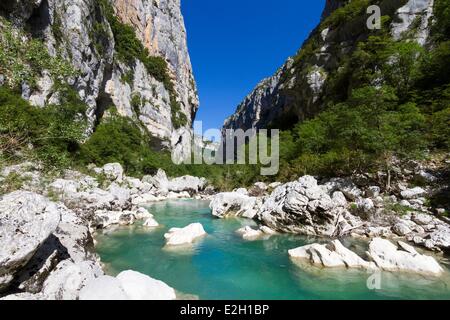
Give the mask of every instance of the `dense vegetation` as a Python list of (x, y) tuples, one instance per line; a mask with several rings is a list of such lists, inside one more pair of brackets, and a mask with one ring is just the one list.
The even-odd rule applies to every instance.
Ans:
[(49, 166), (65, 167), (73, 163), (73, 154), (79, 149), (79, 142), (83, 139), (86, 122), (84, 116), (84, 105), (72, 96), (62, 101), (61, 105), (51, 105), (41, 108), (32, 106), (17, 94), (5, 88), (0, 87), (0, 153), (3, 161), (11, 161), (29, 159), (40, 161)]
[[(450, 126), (450, 45), (449, 38), (450, 0), (438, 0), (435, 4), (436, 16), (431, 31), (431, 39), (424, 49), (411, 39), (416, 30), (405, 33), (402, 39), (394, 41), (389, 32), (390, 16), (383, 17), (384, 28), (378, 31), (372, 31), (366, 39), (361, 38), (353, 52), (339, 61), (339, 68), (329, 74), (322, 99), (325, 109), (312, 119), (297, 124), (292, 129), (281, 133), (281, 167), (277, 180), (292, 180), (293, 177), (308, 174), (325, 176), (348, 175), (359, 173), (382, 171), (386, 172), (386, 183), (388, 188), (392, 162), (396, 159), (420, 159), (431, 153), (450, 150)], [(343, 26), (355, 19), (359, 19), (367, 5), (367, 0), (357, 0), (336, 11), (322, 23), (318, 30), (322, 30), (326, 27)], [(316, 36), (311, 37), (296, 57), (295, 62), (298, 70), (308, 69), (307, 61), (320, 46)], [(254, 174), (256, 179), (264, 179)], [(258, 168), (253, 168), (256, 174)]]
[(46, 70), (56, 86), (61, 86), (67, 77), (74, 75), (74, 71), (70, 64), (59, 56), (55, 57), (50, 56), (43, 42), (31, 38), (27, 39), (27, 34), (20, 32), (16, 32), (9, 21), (0, 16), (0, 26), (1, 30), (0, 37), (0, 74), (4, 76), (7, 85), (14, 89), (19, 89), (25, 83), (32, 88), (36, 86), (38, 78), (42, 76), (42, 71)]

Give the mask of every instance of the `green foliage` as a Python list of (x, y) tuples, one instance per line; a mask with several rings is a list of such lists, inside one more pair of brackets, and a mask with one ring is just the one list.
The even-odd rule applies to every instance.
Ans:
[(60, 17), (55, 10), (54, 15), (54, 21), (51, 27), (52, 28), (52, 32), (54, 36), (57, 43), (61, 43), (64, 37), (62, 29), (62, 22)]
[(388, 161), (393, 156), (405, 158), (415, 155), (419, 156), (424, 147), (423, 130), (425, 119), (415, 105), (411, 103), (399, 105), (394, 89), (389, 87), (378, 88), (367, 86), (362, 88), (354, 90), (350, 99), (344, 104), (338, 104), (321, 113), (317, 117), (296, 126), (292, 132), (291, 138), (281, 140), (281, 153), (283, 160), (289, 164), (282, 167), (280, 176), (285, 177), (310, 173), (326, 175), (346, 175), (354, 173), (372, 171), (380, 165), (384, 168), (389, 165)]
[(445, 149), (450, 149), (450, 107), (449, 107), (433, 114), (431, 118), (431, 139), (433, 143), (436, 148)]
[(438, 41), (442, 41), (449, 40), (450, 32), (450, 0), (435, 0), (434, 8), (433, 11), (435, 19), (434, 23), (432, 27), (432, 34), (434, 38)]
[(122, 75), (121, 80), (124, 83), (126, 83), (132, 86), (134, 79), (134, 72), (135, 71), (131, 70)]
[(424, 49), (419, 44), (414, 41), (403, 41), (399, 42), (393, 42), (385, 49), (389, 57), (389, 61), (383, 64), (383, 74), (387, 82), (395, 86), (397, 94), (401, 99), (408, 99), (415, 81), (420, 75), (420, 70), (421, 62), (424, 56)]
[(137, 117), (139, 117), (140, 113), (140, 109), (143, 103), (141, 95), (138, 93), (133, 93), (132, 96), (131, 101), (131, 105)]
[(174, 99), (171, 99), (171, 113), (172, 123), (173, 125), (176, 129), (187, 125), (188, 121), (186, 115), (182, 112), (181, 107), (179, 102)]
[(398, 203), (393, 203), (389, 202), (385, 204), (384, 211), (387, 213), (392, 213), (401, 216), (403, 216), (411, 212), (411, 208), (401, 205)]
[(127, 172), (134, 174), (140, 172), (140, 163), (142, 155), (148, 148), (146, 144), (146, 138), (136, 125), (131, 119), (114, 114), (103, 120), (96, 129), (96, 130), (90, 138), (81, 148), (80, 157), (86, 163), (94, 163), (98, 165), (102, 165), (113, 162), (118, 162), (122, 164)]
[(0, 151), (5, 158), (12, 159), (19, 159), (25, 157), (42, 161), (49, 166), (67, 166), (71, 163), (73, 154), (78, 148), (86, 127), (86, 121), (84, 117), (85, 105), (77, 100), (73, 100), (73, 95), (65, 95), (60, 106), (50, 105), (43, 108), (33, 107), (18, 95), (5, 88), (0, 88)]
[(21, 175), (15, 172), (11, 172), (10, 174), (3, 178), (0, 182), (0, 194), (5, 194), (16, 191), (16, 190), (20, 190), (25, 183), (31, 181), (31, 177), (27, 176)]
[(94, 24), (90, 34), (91, 39), (93, 39), (95, 49), (100, 56), (104, 55), (105, 52), (108, 45), (109, 40), (106, 35), (107, 35), (107, 31), (104, 24), (101, 22), (96, 22)]
[(446, 41), (437, 44), (435, 48), (430, 51), (424, 58), (420, 66), (421, 75), (417, 81), (417, 85), (421, 90), (426, 89), (432, 89), (437, 88), (450, 83), (450, 41)]
[(54, 57), (50, 56), (43, 42), (39, 40), (30, 38), (21, 31), (14, 30), (9, 22), (0, 17), (0, 73), (6, 77), (6, 82), (9, 87), (13, 89), (18, 89), (24, 82), (32, 87), (36, 87), (37, 81), (45, 69), (49, 72), (55, 85), (61, 85), (68, 77), (73, 76), (75, 72), (70, 64), (65, 60), (60, 57)]
[(338, 26), (341, 26), (350, 21), (364, 14), (367, 8), (370, 4), (370, 0), (353, 0), (344, 6), (336, 10), (328, 17), (326, 19), (322, 25), (325, 28), (329, 27), (334, 28)]

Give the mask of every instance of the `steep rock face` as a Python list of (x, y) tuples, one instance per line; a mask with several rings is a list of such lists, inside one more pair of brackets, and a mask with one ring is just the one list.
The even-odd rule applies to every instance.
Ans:
[[(25, 1), (7, 0), (0, 3), (0, 13), (19, 27), (28, 27), (33, 36), (43, 39), (51, 55), (60, 55), (70, 61), (77, 74), (69, 81), (89, 107), (87, 113), (90, 133), (109, 107), (115, 106), (119, 114), (135, 119), (137, 123), (170, 146), (172, 140), (178, 143), (178, 148), (184, 147), (189, 137), (183, 131), (189, 131), (199, 105), (196, 88), (186, 42), (186, 33), (179, 0), (107, 0), (103, 1), (87, 0), (29, 0)], [(133, 66), (126, 65), (120, 61), (116, 52), (114, 37), (104, 9), (104, 3), (111, 6), (120, 21), (133, 27), (137, 37), (148, 50), (150, 55), (164, 58), (168, 65), (168, 73), (173, 84), (175, 99), (180, 104), (180, 111), (188, 120), (180, 126), (173, 123), (173, 106), (170, 89), (151, 75), (138, 59)], [(25, 85), (23, 96), (37, 106), (58, 101), (58, 95), (55, 91), (51, 77), (45, 76), (38, 83), (38, 88), (30, 89)]]
[(280, 91), (283, 87), (283, 83), (280, 83), (280, 81), (282, 74), (292, 67), (293, 60), (289, 59), (277, 72), (276, 74), (261, 81), (254, 90), (254, 91), (250, 93), (238, 107), (236, 113), (224, 121), (224, 128), (231, 129), (245, 128), (246, 129), (255, 127), (259, 128), (273, 119), (272, 107), (281, 103), (280, 99), (282, 99)]
[[(334, 11), (347, 5), (350, 1), (340, 0), (327, 0), (320, 25), (312, 32), (300, 51), (280, 68), (275, 75), (262, 81), (245, 99), (238, 107), (234, 115), (225, 120), (224, 129), (274, 128), (283, 129), (291, 128), (294, 124), (311, 118), (324, 109), (329, 101), (326, 96), (330, 78), (343, 64), (344, 59), (355, 50), (358, 42), (363, 41), (369, 36), (370, 32), (366, 25), (367, 18), (366, 7), (356, 16), (344, 21), (330, 23), (327, 19)], [(407, 31), (414, 31), (414, 37), (422, 46), (427, 42), (430, 24), (432, 19), (434, 0), (381, 0), (369, 2), (380, 6), (382, 15), (391, 17), (390, 31), (394, 39), (399, 39)]]
[(322, 14), (322, 19), (323, 19), (329, 16), (332, 12), (341, 7), (349, 1), (346, 0), (326, 0), (326, 2), (324, 10)]
[(136, 0), (132, 1), (124, 0), (115, 0), (114, 3), (118, 15), (122, 21), (134, 27), (138, 37), (149, 51), (150, 55), (163, 57), (168, 61), (171, 75), (174, 79), (177, 93), (186, 115), (190, 120), (197, 110), (198, 104), (198, 97), (196, 91), (196, 87), (193, 76), (192, 67), (187, 47), (186, 32), (183, 18), (180, 7), (180, 0), (160, 0), (156, 1)]

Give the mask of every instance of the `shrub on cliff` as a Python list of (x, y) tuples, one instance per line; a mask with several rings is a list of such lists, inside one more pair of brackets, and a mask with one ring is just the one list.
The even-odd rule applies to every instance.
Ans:
[(10, 88), (17, 89), (24, 84), (28, 84), (31, 88), (35, 87), (39, 78), (42, 74), (44, 70), (48, 72), (52, 79), (55, 86), (59, 86), (63, 84), (68, 77), (73, 76), (75, 72), (69, 62), (59, 56), (54, 57), (50, 55), (44, 43), (37, 39), (33, 39), (27, 34), (20, 30), (15, 30), (9, 22), (0, 16), (0, 72), (6, 79), (6, 83)]
[(122, 164), (127, 172), (135, 174), (140, 171), (140, 162), (144, 151), (146, 147), (145, 142), (145, 136), (131, 119), (114, 114), (104, 119), (97, 127), (95, 131), (85, 144), (82, 145), (80, 154), (81, 160), (86, 163), (94, 163), (100, 166), (109, 163), (117, 162)]
[(72, 162), (74, 153), (79, 147), (79, 141), (82, 140), (86, 125), (84, 116), (85, 106), (71, 95), (65, 96), (60, 106), (50, 105), (40, 108), (32, 106), (18, 94), (4, 87), (0, 87), (0, 151), (3, 157), (10, 160), (23, 160), (29, 158), (41, 161), (50, 166), (67, 166)]

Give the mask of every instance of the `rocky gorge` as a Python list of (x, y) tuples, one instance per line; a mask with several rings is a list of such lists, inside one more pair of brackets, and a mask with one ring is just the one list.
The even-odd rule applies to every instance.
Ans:
[[(261, 81), (255, 88), (238, 106), (234, 114), (225, 120), (223, 129), (237, 129), (264, 128), (271, 127), (285, 129), (299, 122), (309, 119), (323, 110), (329, 100), (335, 74), (341, 70), (346, 59), (350, 55), (357, 49), (358, 43), (370, 35), (370, 30), (366, 28), (366, 11), (368, 2), (354, 2), (354, 11), (361, 5), (364, 10), (356, 14), (352, 18), (344, 19), (341, 23), (331, 24), (329, 18), (338, 9), (351, 6), (347, 0), (327, 0), (322, 15), (320, 23), (310, 35), (296, 55), (288, 58), (275, 74)], [(430, 30), (435, 0), (411, 0), (409, 1), (372, 1), (379, 6), (383, 15), (390, 18), (389, 31), (394, 38), (400, 39), (405, 31), (413, 33), (413, 39), (424, 45), (430, 40)]]
[[(66, 172), (64, 176), (52, 181), (37, 169), (37, 165), (29, 163), (5, 168), (1, 173), (3, 184), (6, 177), (13, 173), (24, 178), (24, 183), (20, 190), (2, 196), (0, 202), (0, 218), (1, 224), (0, 235), (2, 239), (0, 289), (5, 299), (125, 299), (175, 299), (175, 292), (166, 285), (147, 276), (130, 271), (119, 275), (117, 279), (105, 276), (100, 262), (95, 252), (95, 233), (100, 230), (117, 226), (129, 226), (140, 220), (150, 230), (159, 226), (152, 214), (139, 205), (146, 203), (171, 199), (198, 197), (208, 197), (204, 193), (207, 188), (206, 180), (188, 176), (169, 180), (161, 169), (155, 176), (147, 176), (140, 180), (125, 176), (121, 164), (108, 164), (101, 168), (91, 168), (95, 177), (72, 171)], [(179, 244), (185, 241), (177, 235), (177, 240), (171, 237), (172, 243)], [(184, 238), (193, 232), (186, 231)], [(105, 293), (105, 286), (112, 289)]]
[[(5, 167), (1, 172), (1, 183), (5, 185), (12, 173), (21, 178), (22, 184), (19, 190), (2, 195), (0, 199), (1, 245), (1, 299), (51, 300), (72, 299), (116, 300), (139, 299), (176, 299), (184, 296), (163, 282), (131, 270), (121, 272), (116, 278), (105, 274), (104, 267), (96, 252), (96, 234), (139, 223), (149, 233), (159, 227), (158, 221), (143, 205), (173, 199), (202, 199), (210, 201), (211, 213), (216, 219), (228, 219), (232, 217), (244, 217), (247, 225), (236, 231), (246, 241), (264, 241), (279, 234), (288, 233), (313, 237), (320, 242), (292, 249), (288, 253), (294, 263), (304, 269), (305, 263), (330, 268), (350, 268), (420, 274), (437, 277), (447, 274), (441, 264), (450, 247), (450, 224), (441, 210), (433, 211), (426, 205), (428, 197), (436, 192), (431, 181), (439, 179), (418, 163), (413, 175), (426, 176), (429, 186), (409, 188), (406, 182), (399, 183), (397, 191), (388, 192), (376, 185), (360, 184), (363, 179), (355, 180), (337, 178), (321, 181), (311, 176), (304, 176), (290, 183), (256, 184), (251, 188), (218, 194), (206, 179), (189, 176), (170, 178), (160, 169), (157, 174), (139, 179), (126, 176), (120, 164), (108, 164), (100, 168), (91, 165), (89, 174), (68, 170), (59, 176), (50, 176), (33, 163)], [(183, 228), (172, 228), (164, 236), (167, 248), (184, 251), (207, 235), (201, 223), (193, 223)], [(339, 239), (362, 239), (368, 242), (366, 254), (358, 254), (345, 247)]]
[[(190, 268), (197, 268), (210, 275), (229, 276), (234, 284), (228, 261), (242, 263), (246, 267), (234, 271), (257, 282), (260, 270), (255, 267), (264, 254), (283, 256), (278, 260), (269, 260), (268, 264), (296, 275), (334, 270), (344, 275), (355, 271), (411, 275), (441, 280), (445, 285), (449, 275), (450, 223), (448, 203), (450, 154), (437, 141), (422, 156), (398, 158), (395, 149), (402, 145), (408, 150), (420, 144), (414, 136), (402, 141), (376, 131), (350, 130), (350, 146), (331, 140), (331, 145), (345, 145), (325, 156), (348, 153), (348, 161), (340, 161), (348, 172), (332, 162), (325, 174), (311, 172), (298, 161), (282, 161), (282, 167), (296, 167), (297, 171), (253, 182), (234, 189), (225, 184), (216, 186), (209, 177), (196, 176), (193, 166), (165, 172), (163, 151), (172, 151), (173, 160), (180, 160), (191, 154), (192, 125), (199, 105), (179, 0), (82, 0), (40, 0), (12, 1), (0, 3), (0, 61), (11, 61), (0, 65), (0, 107), (11, 111), (0, 121), (0, 300), (170, 300), (186, 298), (187, 292), (152, 276), (174, 261), (191, 265), (170, 275), (177, 279), (187, 275), (197, 282), (206, 282)], [(328, 105), (343, 72), (353, 65), (346, 58), (357, 51), (363, 39), (371, 38), (362, 25), (366, 1), (340, 1), (328, 0), (320, 24), (296, 56), (289, 58), (273, 77), (263, 80), (224, 124), (224, 129), (269, 128), (292, 129), (292, 125), (310, 120)], [(407, 1), (376, 1), (387, 13), (389, 29), (376, 43), (401, 38), (407, 33), (421, 48), (433, 49), (431, 27), (435, 12), (433, 0)], [(16, 117), (17, 111), (43, 110), (57, 105), (56, 114), (71, 114), (71, 103), (65, 102), (67, 91), (87, 106), (86, 110), (74, 113), (73, 122), (85, 117), (87, 124), (82, 134), (60, 146), (66, 134), (40, 137), (47, 131), (47, 121), (35, 131), (21, 132), (43, 116)], [(115, 273), (100, 257), (99, 240), (123, 231), (147, 239), (143, 245), (131, 237), (118, 239), (133, 248), (152, 244), (156, 251), (136, 251), (152, 269), (127, 268), (132, 263), (119, 264)], [(407, 131), (419, 127), (407, 117), (415, 105), (399, 94), (379, 104), (364, 101), (378, 113), (378, 107), (389, 104), (388, 117), (375, 120), (388, 123), (387, 127)], [(36, 60), (25, 55), (30, 66), (21, 64), (22, 56), (6, 59), (3, 52), (23, 52), (22, 43), (48, 51), (47, 59), (65, 72), (55, 75), (50, 65), (34, 74)], [(365, 138), (370, 135), (370, 150), (376, 149), (381, 136), (394, 144), (370, 165), (364, 168), (363, 143), (352, 145), (358, 132)], [(211, 210), (190, 209), (189, 214), (174, 205), (163, 224), (151, 209), (157, 203), (170, 203), (175, 200), (190, 201), (199, 200)], [(98, 145), (91, 146), (91, 158), (78, 162), (83, 155), (83, 148), (108, 120), (118, 115), (129, 125), (106, 127)], [(226, 173), (220, 177), (237, 181), (251, 171), (219, 167)], [(320, 142), (318, 150), (327, 149), (318, 137), (325, 127), (317, 126), (310, 137)], [(376, 98), (383, 76), (376, 73), (371, 85)], [(7, 87), (21, 98), (11, 103), (2, 87)], [(401, 101), (406, 114), (395, 113), (391, 101)], [(203, 249), (212, 255), (212, 260), (192, 259)], [(197, 136), (201, 150), (218, 147)], [(338, 88), (339, 94), (352, 90), (355, 79), (349, 77), (346, 88)], [(55, 120), (48, 127), (68, 127), (69, 135), (73, 128)], [(43, 140), (56, 140), (47, 154)], [(393, 121), (398, 118), (407, 119), (404, 127)], [(15, 117), (28, 122), (14, 122), (17, 128), (9, 128)], [(424, 136), (435, 136), (436, 132), (418, 131)], [(280, 286), (294, 286), (288, 277)], [(273, 269), (263, 275), (272, 282)], [(352, 114), (346, 109), (343, 127)], [(301, 148), (293, 148), (297, 158), (302, 156)], [(190, 217), (178, 220), (171, 217), (184, 214)], [(308, 164), (322, 159), (305, 157)], [(351, 120), (362, 127), (359, 115)], [(152, 154), (133, 152), (154, 149)], [(357, 13), (344, 11), (354, 5)], [(7, 51), (14, 43), (21, 49)], [(60, 157), (61, 150), (69, 154), (69, 158)], [(290, 272), (291, 263), (301, 269)], [(189, 175), (171, 173), (188, 171)], [(435, 125), (434, 118), (425, 123)], [(141, 134), (150, 138), (140, 140)]]

